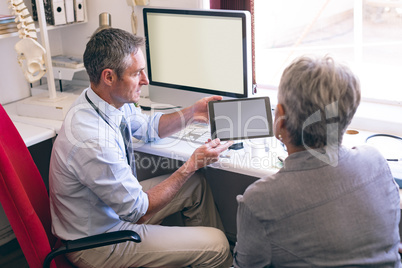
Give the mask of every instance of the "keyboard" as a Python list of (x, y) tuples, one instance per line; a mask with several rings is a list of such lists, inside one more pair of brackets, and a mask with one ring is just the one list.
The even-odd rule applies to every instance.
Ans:
[(209, 125), (203, 124), (198, 124), (194, 123), (187, 126), (185, 128), (169, 137), (172, 138), (199, 144), (203, 144), (208, 141), (211, 137)]

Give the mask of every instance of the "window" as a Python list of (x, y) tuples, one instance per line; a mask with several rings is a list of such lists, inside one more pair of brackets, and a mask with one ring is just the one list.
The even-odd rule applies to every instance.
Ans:
[(402, 105), (402, 0), (284, 0), (278, 1), (254, 0), (255, 30), (255, 53), (256, 77), (259, 88), (277, 88), (283, 69), (296, 57), (302, 55), (330, 55), (336, 60), (347, 64), (359, 77), (361, 82), (363, 99)]

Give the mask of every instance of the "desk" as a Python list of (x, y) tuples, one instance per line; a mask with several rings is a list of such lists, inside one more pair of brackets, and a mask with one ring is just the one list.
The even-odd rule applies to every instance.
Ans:
[(32, 125), (18, 122), (14, 122), (14, 124), (20, 134), (26, 145), (28, 147), (35, 145), (46, 140), (51, 139), (56, 135), (54, 130), (49, 129)]
[[(251, 141), (244, 141), (244, 149), (238, 150), (237, 151), (233, 150), (229, 152), (229, 157), (221, 157), (218, 162), (210, 165), (209, 167), (228, 171), (239, 174), (260, 178), (277, 172), (281, 166), (277, 156), (286, 157), (287, 154), (277, 139), (273, 137), (268, 137), (265, 144), (267, 149), (266, 153), (257, 157), (252, 157), (251, 147), (256, 144)], [(165, 138), (156, 142), (150, 143), (144, 143), (136, 140), (134, 149), (135, 151), (172, 159), (184, 162), (189, 158), (196, 148), (202, 145), (171, 138)], [(358, 134), (344, 134), (343, 145), (349, 147), (364, 144), (367, 137), (368, 137), (374, 133), (364, 131), (359, 131)]]
[[(231, 172), (259, 178), (276, 172), (280, 167), (278, 156), (283, 156), (287, 154), (275, 138), (267, 138), (266, 146), (267, 150), (266, 154), (260, 157), (252, 157), (250, 147), (253, 146), (245, 141), (244, 144), (245, 148), (240, 150), (231, 150), (222, 157), (215, 163), (210, 165), (209, 167), (219, 169), (226, 170)], [(184, 162), (189, 158), (196, 148), (202, 145), (170, 138), (166, 138), (156, 142), (145, 144), (141, 142), (136, 142), (135, 151), (151, 154)]]
[[(252, 157), (249, 148), (244, 149), (232, 152), (229, 158), (221, 158), (218, 162), (206, 167), (203, 171), (211, 188), (228, 237), (233, 242), (236, 238), (236, 215), (237, 207), (236, 196), (243, 193), (246, 188), (252, 183), (262, 177), (277, 172), (278, 168), (278, 156), (283, 156), (285, 153), (279, 142), (274, 138), (268, 138), (267, 143), (269, 149), (263, 157)], [(157, 159), (147, 163), (148, 168), (155, 169), (160, 169), (160, 164), (167, 163), (159, 159), (168, 159), (183, 162), (187, 160), (193, 152), (201, 144), (196, 144), (189, 142), (170, 138), (166, 138), (157, 142), (145, 144), (141, 142), (136, 142), (135, 151), (142, 155), (136, 159), (142, 161), (147, 161), (147, 157), (151, 156)], [(6, 110), (16, 125), (28, 146), (47, 138), (55, 137), (62, 125), (61, 121), (32, 118), (17, 116), (14, 105), (6, 105)], [(348, 147), (365, 143), (365, 139), (373, 133), (361, 131), (357, 134), (345, 134), (343, 144)], [(141, 167), (147, 166), (140, 162)]]
[[(3, 106), (9, 116), (16, 126), (19, 131), (21, 130), (20, 135), (28, 139), (29, 137), (29, 128), (26, 126), (31, 126), (49, 130), (53, 132), (53, 137), (56, 136), (62, 125), (63, 121), (38, 118), (23, 116), (18, 115), (17, 110), (17, 102), (11, 103)], [(17, 127), (20, 126), (20, 129)]]

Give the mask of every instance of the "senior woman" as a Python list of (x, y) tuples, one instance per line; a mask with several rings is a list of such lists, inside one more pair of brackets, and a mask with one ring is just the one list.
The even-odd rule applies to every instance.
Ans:
[(284, 70), (278, 90), (278, 104), (275, 111), (275, 135), (287, 148), (288, 156), (279, 172), (261, 179), (248, 187), (243, 195), (238, 195), (237, 234), (237, 242), (234, 252), (234, 267), (358, 267), (400, 267), (400, 258), (398, 252), (399, 237), (398, 226), (400, 218), (399, 197), (398, 190), (385, 159), (374, 149), (365, 145), (352, 148), (347, 148), (341, 145), (342, 137), (360, 102), (360, 88), (359, 81), (347, 67), (336, 63), (331, 57), (320, 58), (300, 57)]

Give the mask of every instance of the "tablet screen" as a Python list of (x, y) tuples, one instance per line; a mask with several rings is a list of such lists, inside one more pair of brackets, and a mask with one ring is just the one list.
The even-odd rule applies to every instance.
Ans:
[(272, 117), (270, 103), (268, 97), (261, 97), (257, 98), (252, 98), (236, 99), (217, 101), (212, 101), (208, 103), (211, 128), (211, 138), (219, 138), (222, 140), (233, 140), (257, 138), (273, 136), (272, 123)]

